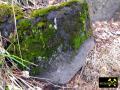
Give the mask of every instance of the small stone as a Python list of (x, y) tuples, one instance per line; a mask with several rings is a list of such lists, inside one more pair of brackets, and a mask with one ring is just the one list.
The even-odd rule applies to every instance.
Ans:
[(31, 77), (29, 76), (29, 72), (27, 71), (22, 71), (23, 74), (22, 75), (27, 78)]
[(0, 47), (0, 54), (4, 54), (6, 52), (4, 48)]
[(35, 87), (35, 90), (43, 90), (43, 89), (39, 87)]
[(101, 74), (106, 74), (107, 72), (107, 68), (105, 66), (101, 68), (100, 71)]
[(22, 88), (18, 87), (13, 84), (14, 85), (11, 84), (9, 85), (8, 86), (9, 90), (22, 90)]
[(74, 87), (75, 89), (78, 88), (78, 85), (75, 85)]
[(120, 35), (120, 31), (116, 31), (116, 35)]

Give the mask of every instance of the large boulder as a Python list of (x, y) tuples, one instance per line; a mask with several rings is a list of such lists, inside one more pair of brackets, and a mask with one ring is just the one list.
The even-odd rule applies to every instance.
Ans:
[[(70, 0), (72, 1), (62, 3), (59, 5), (55, 6), (51, 6), (46, 8), (35, 10), (32, 11), (30, 17), (28, 18), (21, 17), (17, 18), (17, 26), (19, 38), (19, 42), (22, 54), (22, 58), (31, 62), (33, 62), (39, 66), (34, 66), (30, 65), (27, 63), (23, 63), (26, 64), (29, 68), (30, 66), (30, 74), (32, 75), (36, 75), (39, 77), (44, 77), (49, 79), (54, 82), (61, 83), (67, 83), (83, 65), (85, 61), (85, 57), (86, 57), (88, 53), (94, 45), (93, 39), (92, 38), (88, 39), (92, 34), (88, 9), (87, 3), (83, 0), (77, 1), (79, 0)], [(8, 21), (2, 22), (0, 24), (1, 29), (0, 27), (1, 32), (6, 32), (6, 30), (8, 34), (5, 38), (9, 38), (10, 33), (15, 30), (14, 29), (14, 20), (7, 25)], [(16, 41), (12, 38), (9, 39), (14, 43), (9, 46), (8, 51), (12, 54), (19, 56), (19, 47), (17, 39), (16, 40)], [(3, 36), (7, 33), (2, 33), (2, 37)], [(10, 16), (12, 16), (13, 18), (13, 15), (12, 11)], [(0, 18), (6, 15), (5, 14), (2, 16), (0, 16)], [(5, 28), (9, 26), (9, 29)], [(59, 77), (62, 75), (64, 77)], [(5, 23), (7, 26), (4, 26)], [(21, 67), (20, 65), (17, 66)], [(55, 75), (56, 77), (53, 76)]]

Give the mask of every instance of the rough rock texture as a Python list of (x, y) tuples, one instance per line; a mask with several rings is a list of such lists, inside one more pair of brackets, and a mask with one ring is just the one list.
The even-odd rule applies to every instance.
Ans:
[(113, 21), (116, 22), (118, 21), (119, 23), (120, 19), (120, 4), (119, 7), (116, 11), (112, 17)]
[(91, 51), (89, 50), (92, 50), (95, 44), (94, 42), (94, 38), (92, 37), (90, 38), (84, 42), (84, 43), (78, 51), (79, 52), (75, 55), (76, 56), (71, 58), (70, 54), (68, 53), (60, 52), (60, 53), (55, 59), (54, 57), (54, 61), (49, 62), (51, 63), (51, 67), (50, 65), (49, 70), (39, 75), (39, 77), (46, 78), (52, 82), (61, 84), (65, 84), (69, 82), (73, 77), (76, 73), (77, 72), (83, 67), (81, 66), (84, 66), (87, 54)]
[[(3, 39), (3, 45), (6, 47), (7, 46), (5, 38), (8, 38), (10, 35), (11, 34), (14, 32), (15, 24), (14, 26), (14, 21), (13, 17), (14, 19), (13, 14), (12, 7), (8, 5), (4, 4), (0, 4), (0, 13), (1, 11), (0, 16), (0, 28), (1, 34), (4, 38)], [(21, 9), (18, 8), (20, 7), (15, 6), (16, 19), (19, 19), (23, 17), (23, 13)]]
[[(85, 40), (89, 38), (90, 37), (92, 33), (90, 25), (90, 21), (89, 16), (87, 3), (82, 1), (73, 0), (68, 2), (62, 3), (61, 4), (57, 6), (53, 6), (45, 8), (32, 11), (30, 18), (26, 18), (22, 17), (17, 18), (17, 26), (21, 50), (23, 59), (27, 60), (36, 64), (38, 64), (38, 67), (33, 66), (28, 64), (29, 63), (23, 63), (26, 64), (30, 67), (30, 74), (35, 75), (46, 70), (49, 70), (49, 67), (52, 67), (53, 70), (58, 68), (56, 66), (52, 66), (53, 59), (54, 61), (56, 57), (59, 59), (60, 63), (67, 63), (65, 64), (70, 63), (70, 59), (74, 61), (74, 57), (78, 54), (78, 50)], [(6, 22), (1, 22), (0, 27), (2, 27), (1, 30), (3, 36), (7, 33), (9, 34), (5, 37), (9, 39), (8, 36), (10, 36), (10, 32), (13, 31), (14, 27), (13, 20), (10, 20), (9, 26)], [(19, 47), (16, 38), (16, 42), (12, 37), (10, 42), (14, 42), (9, 48), (8, 51), (12, 54), (19, 56)], [(69, 80), (82, 66), (84, 62), (84, 57), (80, 59), (77, 58), (77, 60), (81, 60), (80, 61), (77, 66), (78, 66), (74, 73), (70, 76)], [(13, 19), (13, 13), (11, 12), (8, 14), (8, 18), (12, 17)], [(60, 54), (63, 58), (60, 62), (60, 58), (56, 56)], [(6, 15), (7, 14), (0, 15), (0, 19), (1, 18)], [(9, 28), (5, 28), (4, 24), (10, 27)], [(7, 13), (7, 8), (3, 8), (3, 10), (5, 9)], [(2, 6), (7, 7), (7, 5), (0, 5)], [(6, 19), (6, 17), (4, 17), (3, 20)], [(68, 65), (67, 69), (69, 66), (70, 68), (72, 67)], [(58, 83), (61, 83), (65, 81), (62, 81)], [(61, 77), (58, 76), (56, 79)], [(12, 7), (8, 6), (10, 7), (10, 12), (11, 8)], [(62, 61), (63, 59), (65, 61), (63, 62)], [(69, 56), (68, 58), (67, 60), (67, 56)], [(23, 67), (21, 66), (19, 65), (19, 67)], [(66, 69), (68, 71), (63, 71), (65, 72), (69, 71)], [(65, 74), (68, 75), (69, 77), (69, 74)], [(68, 81), (67, 79), (65, 82)], [(90, 50), (86, 51), (87, 52)], [(61, 54), (64, 53), (66, 54)], [(85, 55), (87, 54), (86, 52)], [(75, 63), (77, 62), (76, 60)], [(60, 64), (59, 65), (61, 68)], [(64, 69), (65, 70), (66, 66)]]
[(120, 0), (86, 0), (89, 5), (90, 9), (90, 14), (92, 21), (96, 21), (101, 20), (99, 21), (103, 20), (101, 21), (106, 20), (110, 20), (110, 19), (118, 8), (119, 8), (120, 4)]

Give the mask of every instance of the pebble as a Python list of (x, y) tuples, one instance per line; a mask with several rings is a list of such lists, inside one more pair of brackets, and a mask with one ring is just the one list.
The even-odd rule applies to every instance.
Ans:
[(100, 73), (103, 74), (107, 74), (107, 69), (104, 65), (100, 70)]
[(22, 75), (27, 78), (31, 77), (29, 75), (29, 71), (22, 71)]
[(120, 31), (116, 31), (116, 35), (119, 35), (120, 37)]

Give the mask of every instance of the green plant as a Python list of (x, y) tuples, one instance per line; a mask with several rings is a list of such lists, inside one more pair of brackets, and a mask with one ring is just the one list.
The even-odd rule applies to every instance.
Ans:
[(36, 66), (38, 66), (33, 63), (23, 59), (15, 55), (12, 55), (6, 51), (6, 53), (2, 54), (0, 54), (0, 58), (1, 57), (9, 58), (11, 62), (15, 62), (22, 65), (24, 67), (28, 68), (27, 65), (26, 65), (22, 62), (25, 62), (29, 64), (31, 64)]

